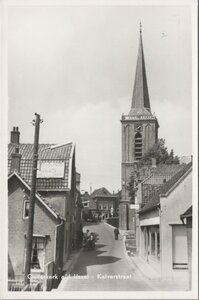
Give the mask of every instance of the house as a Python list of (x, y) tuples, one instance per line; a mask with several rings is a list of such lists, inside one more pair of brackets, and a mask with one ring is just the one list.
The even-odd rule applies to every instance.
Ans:
[[(53, 287), (56, 287), (61, 275), (63, 260), (63, 249), (64, 217), (36, 192), (35, 199), (34, 230), (33, 235), (31, 263), (31, 269), (32, 279), (36, 279), (45, 274), (51, 276), (56, 274), (57, 280), (52, 281), (46, 280), (41, 280), (45, 290), (49, 290)], [(26, 252), (26, 248), (28, 224), (29, 213), (30, 185), (20, 176), (18, 172), (14, 171), (8, 176), (8, 256), (9, 260), (8, 267), (8, 278), (12, 280), (24, 280), (24, 276)]]
[(118, 210), (118, 196), (111, 194), (106, 188), (102, 187), (103, 188), (96, 189), (91, 195), (91, 197), (96, 205), (96, 210), (95, 212), (99, 218), (100, 217), (103, 220), (109, 218), (110, 216), (114, 216), (117, 214)]
[(85, 221), (94, 220), (94, 216), (95, 216), (97, 211), (97, 207), (96, 203), (93, 199), (89, 194), (90, 193), (86, 192), (82, 195), (82, 205), (83, 207), (82, 212), (82, 216)]
[(188, 261), (187, 246), (187, 238), (186, 225), (183, 225), (180, 219), (180, 215), (189, 208), (192, 203), (192, 163), (189, 163), (182, 168), (165, 183), (160, 188), (143, 207), (138, 211), (139, 219), (139, 235), (138, 254), (148, 262), (153, 267), (158, 271), (161, 277), (171, 279), (179, 276), (187, 278)]
[[(56, 216), (59, 216), (62, 223), (60, 233), (62, 237), (59, 244), (58, 234), (55, 236), (56, 230), (54, 229), (54, 234), (48, 232), (50, 214), (48, 212), (43, 220), (39, 220), (35, 219), (41, 217), (40, 213), (37, 217), (35, 211), (34, 234), (36, 236), (41, 234), (41, 228), (43, 231), (42, 236), (50, 236), (47, 244), (59, 249), (59, 261), (58, 268), (61, 268), (64, 262), (69, 258), (72, 248), (75, 244), (77, 225), (80, 219), (77, 210), (77, 202), (76, 179), (75, 154), (75, 146), (71, 143), (61, 145), (47, 144), (40, 144), (38, 150), (38, 165), (36, 187), (37, 195), (52, 211), (56, 211)], [(19, 139), (20, 135), (18, 127), (14, 127), (11, 133), (11, 139), (8, 148), (8, 169), (10, 190), (8, 199), (9, 205), (9, 228), (12, 228), (15, 232), (9, 231), (9, 251), (25, 244), (21, 243), (21, 239), (25, 239), (27, 228), (27, 219), (23, 218), (24, 211), (28, 211), (29, 199), (28, 193), (25, 199), (19, 195), (14, 191), (12, 185), (20, 185), (16, 188), (21, 190), (21, 183), (26, 184), (30, 190), (31, 184), (33, 150), (33, 144), (21, 144)], [(11, 264), (15, 273), (16, 260), (15, 255), (10, 255)], [(23, 272), (24, 258), (20, 263), (20, 272)], [(15, 202), (19, 204), (16, 212), (12, 208)], [(42, 221), (42, 226), (38, 232), (36, 222), (40, 225), (40, 221)], [(54, 257), (50, 256), (52, 261), (56, 262), (54, 251)], [(14, 199), (19, 196), (21, 200)], [(12, 238), (13, 235), (17, 235), (15, 239)], [(15, 176), (10, 177), (15, 171)], [(60, 226), (57, 222), (55, 226)], [(48, 262), (44, 260), (45, 265)], [(46, 250), (47, 255), (49, 250)], [(56, 241), (55, 245), (52, 244)]]
[[(128, 213), (128, 223), (131, 224), (130, 229), (135, 241), (136, 246), (134, 250), (138, 247), (139, 239), (137, 238), (139, 235), (139, 221), (137, 211), (150, 201), (151, 198), (160, 190), (161, 186), (165, 183), (180, 170), (185, 166), (185, 164), (179, 165), (181, 164), (162, 164), (156, 165), (156, 160), (152, 158), (151, 164), (144, 164), (140, 167), (136, 167), (137, 172), (135, 174), (135, 184), (136, 188), (135, 197), (134, 201), (130, 202)], [(120, 216), (121, 218), (121, 213)]]
[(117, 194), (111, 194), (106, 188), (102, 187), (93, 191), (93, 192), (90, 196), (87, 191), (82, 195), (83, 215), (85, 220), (89, 219), (93, 220), (94, 218), (96, 219), (100, 219), (104, 220), (112, 216), (116, 216), (118, 213), (118, 206), (119, 198)]
[(156, 167), (151, 167), (150, 175), (144, 178), (138, 185), (138, 189), (141, 189), (139, 195), (140, 195), (139, 199), (139, 203), (142, 207), (147, 203), (149, 202), (152, 196), (156, 193), (157, 193), (161, 186), (169, 180), (179, 171), (186, 165), (184, 164), (161, 164)]

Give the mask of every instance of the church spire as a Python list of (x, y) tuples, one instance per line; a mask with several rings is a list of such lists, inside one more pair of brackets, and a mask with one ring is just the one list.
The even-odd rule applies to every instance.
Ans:
[(143, 48), (142, 35), (142, 25), (140, 21), (140, 36), (138, 53), (137, 60), (136, 72), (135, 77), (133, 93), (131, 108), (130, 113), (128, 114), (135, 115), (151, 115), (150, 104), (146, 75), (145, 64)]

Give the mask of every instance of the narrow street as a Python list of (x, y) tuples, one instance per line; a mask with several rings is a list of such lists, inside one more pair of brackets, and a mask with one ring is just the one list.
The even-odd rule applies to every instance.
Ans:
[[(147, 291), (152, 290), (130, 262), (126, 256), (124, 251), (122, 238), (120, 235), (118, 240), (114, 240), (113, 228), (108, 225), (102, 223), (98, 223), (94, 225), (92, 224), (84, 227), (84, 232), (88, 229), (97, 235), (96, 247), (95, 250), (83, 250), (80, 255), (72, 274), (66, 278), (62, 279), (59, 290), (68, 291), (117, 291)], [(108, 277), (112, 275), (112, 278)]]

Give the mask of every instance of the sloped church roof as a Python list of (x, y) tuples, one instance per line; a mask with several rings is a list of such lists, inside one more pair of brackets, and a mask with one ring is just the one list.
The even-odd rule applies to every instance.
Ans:
[(131, 109), (129, 113), (129, 115), (152, 115), (151, 112), (149, 95), (147, 81), (145, 64), (143, 48), (142, 36), (141, 23), (140, 26), (140, 36), (138, 54), (137, 59), (137, 63), (135, 77), (133, 93), (132, 100)]

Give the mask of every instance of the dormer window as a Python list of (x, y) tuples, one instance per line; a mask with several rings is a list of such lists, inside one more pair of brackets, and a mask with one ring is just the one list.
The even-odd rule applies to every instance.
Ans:
[(137, 132), (135, 135), (135, 157), (138, 161), (139, 160), (142, 158), (142, 136), (140, 132)]

